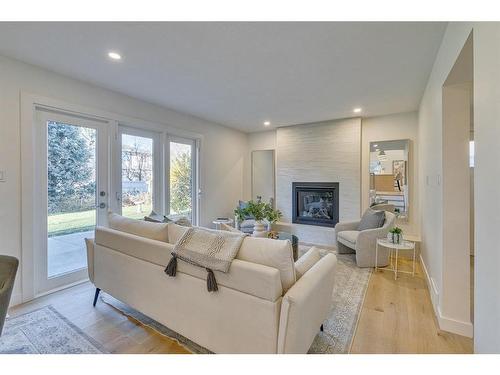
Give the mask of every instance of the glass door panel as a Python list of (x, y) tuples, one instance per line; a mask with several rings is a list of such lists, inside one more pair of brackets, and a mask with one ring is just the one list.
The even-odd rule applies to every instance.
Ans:
[(185, 216), (193, 223), (193, 207), (194, 155), (193, 149), (194, 143), (192, 140), (175, 139), (170, 141), (169, 145), (170, 153), (170, 202), (169, 207), (171, 216)]
[(122, 215), (131, 218), (142, 219), (152, 211), (154, 202), (154, 177), (154, 138), (122, 133), (121, 136), (121, 193)]
[(48, 245), (47, 249), (48, 273), (49, 278), (87, 268), (86, 252), (84, 238), (93, 237), (93, 232), (97, 219), (96, 211), (97, 191), (96, 187), (97, 163), (96, 158), (97, 152), (96, 147), (97, 133), (96, 129), (54, 121), (47, 121), (47, 179), (48, 215), (47, 219), (48, 229)]

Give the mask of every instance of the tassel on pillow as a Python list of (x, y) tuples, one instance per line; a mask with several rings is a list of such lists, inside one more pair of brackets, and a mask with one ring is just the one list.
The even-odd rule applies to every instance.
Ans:
[(207, 289), (209, 292), (213, 292), (218, 291), (218, 287), (215, 276), (212, 270), (207, 268)]
[(176, 276), (177, 264), (177, 258), (175, 254), (172, 254), (172, 257), (164, 271), (166, 274), (172, 277), (174, 277)]

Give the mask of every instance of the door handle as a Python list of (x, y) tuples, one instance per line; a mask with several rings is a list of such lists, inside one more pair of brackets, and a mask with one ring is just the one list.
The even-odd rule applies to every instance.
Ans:
[(107, 205), (103, 202), (99, 204), (99, 208), (101, 209), (104, 209), (106, 206)]

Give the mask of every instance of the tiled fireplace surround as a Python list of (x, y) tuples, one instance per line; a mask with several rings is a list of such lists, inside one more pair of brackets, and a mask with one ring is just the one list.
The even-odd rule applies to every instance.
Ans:
[(334, 228), (330, 227), (317, 226), (292, 223), (292, 182), (339, 182), (339, 221), (357, 220), (360, 215), (361, 199), (361, 119), (354, 118), (279, 128), (277, 131), (276, 206), (284, 215), (278, 227), (296, 234), (301, 242), (330, 246), (333, 245)]

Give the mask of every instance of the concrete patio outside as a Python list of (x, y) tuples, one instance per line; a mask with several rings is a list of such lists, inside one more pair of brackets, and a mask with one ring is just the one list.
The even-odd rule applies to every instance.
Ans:
[(51, 277), (78, 270), (87, 267), (86, 248), (84, 238), (94, 238), (94, 231), (86, 231), (84, 232), (80, 232), (52, 237), (48, 238), (48, 277)]

